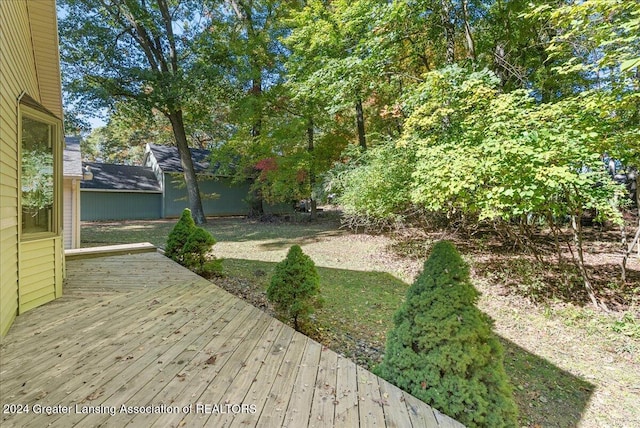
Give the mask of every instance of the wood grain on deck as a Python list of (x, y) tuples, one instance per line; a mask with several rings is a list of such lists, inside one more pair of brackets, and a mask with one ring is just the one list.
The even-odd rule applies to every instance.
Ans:
[(0, 403), (29, 406), (29, 413), (0, 415), (0, 425), (4, 427), (190, 426), (317, 427), (432, 427), (461, 425), (355, 364), (157, 253), (143, 253), (68, 260), (64, 297), (19, 316), (0, 348)]

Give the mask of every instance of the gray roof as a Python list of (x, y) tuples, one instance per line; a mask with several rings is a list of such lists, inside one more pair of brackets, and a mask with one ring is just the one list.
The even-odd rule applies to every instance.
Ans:
[(65, 146), (63, 154), (63, 175), (66, 177), (82, 177), (82, 163), (80, 147), (80, 137), (65, 137)]
[(124, 191), (137, 191), (160, 192), (161, 187), (152, 169), (148, 167), (110, 164), (89, 162), (83, 162), (83, 167), (89, 167), (94, 177), (90, 180), (82, 180), (80, 189)]
[[(161, 170), (166, 173), (184, 172), (183, 171), (177, 147), (173, 146), (166, 146), (153, 144), (149, 144), (149, 147), (157, 162)], [(198, 149), (191, 148), (191, 152), (195, 173), (215, 172), (209, 169), (209, 160), (210, 150)]]

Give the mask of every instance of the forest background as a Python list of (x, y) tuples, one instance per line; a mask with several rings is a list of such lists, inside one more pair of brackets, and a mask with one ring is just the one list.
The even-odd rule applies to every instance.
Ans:
[[(559, 265), (567, 244), (592, 305), (606, 307), (593, 288), (583, 254), (583, 223), (593, 220), (616, 227), (624, 225), (625, 213), (637, 204), (640, 154), (640, 3), (617, 0), (551, 1), (495, 0), (337, 1), (213, 0), (63, 0), (59, 2), (61, 48), (67, 133), (88, 133), (85, 117), (101, 111), (107, 124), (85, 136), (82, 153), (89, 159), (136, 164), (146, 142), (177, 145), (183, 162), (191, 209), (197, 223), (205, 223), (188, 147), (208, 148), (222, 172), (254, 183), (252, 197), (258, 216), (262, 200), (273, 202), (309, 199), (312, 218), (318, 201), (330, 195), (344, 208), (344, 221), (354, 228), (381, 229), (411, 224), (472, 230), (488, 226), (508, 242), (543, 260), (536, 238), (542, 229), (554, 241)], [(638, 239), (623, 228), (622, 279), (626, 282), (625, 261)]]

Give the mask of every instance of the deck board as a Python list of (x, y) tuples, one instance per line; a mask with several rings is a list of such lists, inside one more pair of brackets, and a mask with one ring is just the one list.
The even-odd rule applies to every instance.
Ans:
[(330, 427), (334, 425), (336, 387), (337, 375), (338, 355), (326, 348), (323, 347), (318, 368), (318, 372), (309, 419), (309, 427), (317, 428), (324, 427)]
[[(0, 347), (0, 404), (12, 403), (30, 405), (29, 414), (0, 414), (1, 427), (79, 426), (108, 427), (139, 426), (176, 427), (180, 426), (251, 427), (440, 427), (457, 427), (461, 425), (339, 355), (155, 252), (67, 260), (64, 297), (19, 316)], [(52, 406), (48, 411), (34, 411), (34, 406)], [(57, 413), (66, 409), (70, 414)]]
[(356, 366), (354, 362), (343, 357), (338, 360), (337, 374), (336, 397), (335, 422), (341, 426), (358, 426), (359, 422), (358, 407), (358, 390), (356, 370)]

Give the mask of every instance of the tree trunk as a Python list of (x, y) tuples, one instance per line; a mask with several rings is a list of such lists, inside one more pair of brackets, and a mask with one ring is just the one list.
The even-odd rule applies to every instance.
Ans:
[(314, 126), (313, 119), (310, 117), (307, 124), (307, 129), (308, 145), (307, 149), (310, 155), (309, 175), (310, 193), (310, 217), (313, 222), (317, 217), (317, 202), (313, 196), (313, 192), (316, 182), (315, 172), (314, 151)]
[[(595, 295), (584, 261), (581, 224), (581, 216), (573, 215), (571, 217), (571, 224), (577, 255), (577, 260), (574, 260), (578, 266), (581, 276), (582, 276), (585, 288), (592, 303), (597, 308), (601, 307)], [(605, 309), (607, 308), (603, 305), (602, 305)]]
[(467, 56), (475, 62), (477, 57), (476, 58), (475, 44), (469, 21), (468, 0), (462, 0), (463, 16), (464, 18), (465, 36), (467, 44)]
[(363, 111), (362, 100), (358, 97), (355, 105), (356, 111), (356, 118), (358, 137), (359, 144), (363, 150), (367, 150), (367, 145), (366, 141), (364, 119), (364, 115)]
[(171, 123), (179, 154), (187, 191), (190, 210), (195, 223), (199, 225), (206, 223), (206, 218), (203, 211), (197, 178), (194, 168), (190, 150), (188, 144), (182, 115), (182, 111), (178, 111), (170, 112), (167, 116)]
[[(633, 241), (627, 247), (621, 264), (622, 272), (622, 280), (625, 284), (627, 280), (626, 271), (626, 267), (627, 261), (636, 246), (638, 246), (638, 253), (640, 258), (640, 216), (638, 222), (638, 227), (636, 230)], [(626, 226), (623, 221), (623, 230)], [(626, 238), (624, 244), (627, 245)], [(626, 236), (626, 232), (624, 235)]]
[[(262, 110), (260, 106), (259, 111), (254, 112), (255, 119), (251, 129), (251, 136), (254, 140), (258, 139), (261, 133), (262, 123)], [(262, 94), (262, 81), (261, 77), (255, 77), (252, 81), (251, 95), (259, 100)], [(260, 73), (259, 67), (257, 73)], [(254, 66), (255, 69), (258, 66)], [(254, 69), (254, 73), (256, 72)]]
[(444, 29), (446, 45), (446, 64), (453, 64), (455, 61), (455, 29), (451, 14), (452, 12), (452, 7), (451, 0), (441, 0), (441, 21)]
[[(257, 187), (252, 191), (251, 200), (251, 211), (250, 216), (260, 218), (264, 215), (263, 197), (260, 187)], [(255, 75), (252, 81), (251, 95), (257, 99), (261, 98), (262, 92), (262, 80), (259, 74), (261, 73), (259, 66), (255, 62), (252, 66)], [(251, 128), (251, 136), (254, 144), (258, 144), (261, 133), (262, 125), (262, 109), (260, 108), (257, 112), (253, 111), (255, 119)]]

